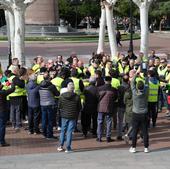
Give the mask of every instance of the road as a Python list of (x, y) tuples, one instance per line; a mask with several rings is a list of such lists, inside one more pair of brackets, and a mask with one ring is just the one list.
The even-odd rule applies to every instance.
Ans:
[[(60, 55), (64, 55), (62, 56), (67, 57), (71, 54), (69, 53), (75, 52), (83, 58), (86, 56), (89, 58), (91, 56), (92, 52), (95, 52), (97, 48), (97, 43), (88, 43), (62, 42), (26, 42), (25, 52), (26, 60), (27, 65), (30, 65), (31, 60), (37, 55), (41, 55), (47, 58), (55, 58), (55, 56)], [(170, 33), (161, 33), (163, 34), (157, 33), (153, 33), (155, 34), (150, 34), (150, 50), (155, 49), (157, 53), (170, 54)], [(8, 43), (6, 42), (0, 42), (0, 57), (2, 62), (6, 64), (7, 63)], [(121, 52), (126, 53), (129, 47), (129, 43), (128, 41), (124, 41), (123, 43), (122, 41), (123, 47), (118, 49)], [(139, 52), (140, 40), (135, 40), (134, 43), (134, 49), (136, 54), (140, 53)], [(109, 45), (107, 42), (105, 48), (106, 53), (110, 54)]]

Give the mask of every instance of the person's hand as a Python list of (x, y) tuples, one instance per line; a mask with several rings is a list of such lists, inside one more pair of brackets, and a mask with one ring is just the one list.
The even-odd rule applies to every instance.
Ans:
[(136, 75), (139, 75), (141, 72), (141, 66), (139, 66), (136, 72)]

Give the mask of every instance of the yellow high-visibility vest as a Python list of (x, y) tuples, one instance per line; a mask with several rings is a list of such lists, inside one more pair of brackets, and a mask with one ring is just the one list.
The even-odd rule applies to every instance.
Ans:
[(118, 63), (118, 68), (119, 74), (127, 74), (129, 71), (130, 70), (128, 65), (126, 65), (124, 69), (121, 64), (122, 63)]
[(37, 76), (37, 84), (40, 84), (44, 79), (43, 74), (42, 76), (41, 74)]
[(118, 89), (118, 88), (120, 85), (120, 80), (116, 78), (112, 78), (111, 85), (113, 87), (117, 89)]
[(73, 80), (75, 91), (76, 94), (80, 95), (81, 93), (79, 86), (80, 79), (79, 81), (79, 79), (75, 77), (71, 77), (72, 81)]
[(158, 97), (159, 83), (155, 84), (149, 81), (149, 89), (148, 102), (157, 102), (158, 101)]
[(167, 67), (165, 67), (165, 68), (161, 70), (161, 66), (159, 66), (157, 72), (158, 70), (158, 75), (161, 76), (165, 76), (166, 70), (167, 72)]
[(61, 89), (61, 85), (64, 80), (64, 79), (61, 78), (61, 77), (57, 77), (53, 79), (52, 78), (51, 83), (56, 86), (57, 90), (60, 91)]
[(39, 64), (35, 64), (32, 68), (33, 71), (37, 73), (38, 72), (40, 71), (40, 65)]

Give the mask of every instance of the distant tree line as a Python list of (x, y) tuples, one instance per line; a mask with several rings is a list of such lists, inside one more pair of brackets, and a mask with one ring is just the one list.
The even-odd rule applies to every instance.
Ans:
[[(59, 8), (60, 18), (62, 18), (66, 20), (74, 27), (76, 20), (76, 14), (77, 16), (77, 21), (79, 25), (81, 21), (84, 17), (89, 16), (95, 19), (96, 28), (97, 27), (99, 23), (100, 11), (100, 0), (60, 0), (59, 3)], [(158, 29), (159, 28), (160, 22), (163, 17), (167, 17), (167, 25), (170, 25), (170, 1), (168, 0), (158, 0), (160, 1), (155, 0), (155, 1), (151, 6), (150, 14), (149, 15), (149, 19), (150, 23), (155, 22), (156, 22), (155, 25)], [(119, 0), (113, 10), (114, 10), (114, 15), (115, 15), (119, 17), (129, 17), (129, 4), (130, 0)], [(135, 18), (139, 18), (139, 11), (136, 5), (134, 3), (133, 6), (133, 15)]]

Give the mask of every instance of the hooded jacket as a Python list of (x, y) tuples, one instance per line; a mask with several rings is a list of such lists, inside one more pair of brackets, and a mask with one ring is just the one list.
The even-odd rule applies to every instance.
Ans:
[(45, 80), (41, 82), (39, 90), (40, 98), (40, 105), (43, 106), (48, 106), (55, 105), (55, 96), (59, 96), (59, 92), (55, 86), (49, 81), (47, 80)]
[(59, 99), (58, 107), (60, 111), (61, 114), (60, 114), (62, 118), (69, 119), (75, 119), (77, 118), (79, 113), (81, 109), (81, 102), (80, 98), (76, 93), (72, 92), (66, 92), (62, 94)]
[(36, 84), (36, 82), (32, 80), (30, 80), (26, 86), (26, 88), (28, 96), (28, 106), (34, 108), (38, 107), (40, 106), (40, 102), (39, 91), (40, 86)]

